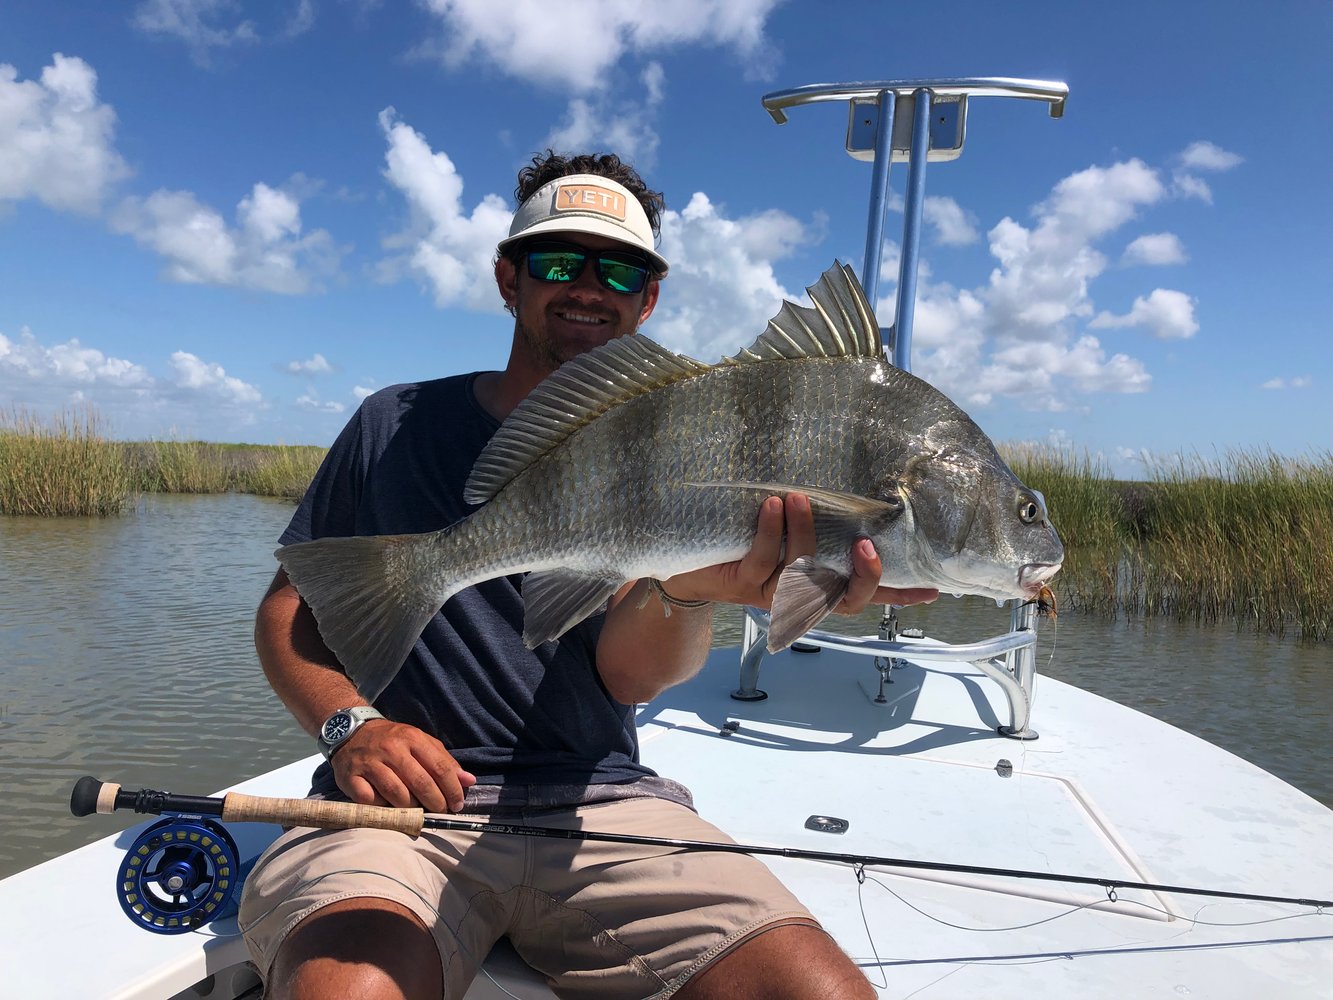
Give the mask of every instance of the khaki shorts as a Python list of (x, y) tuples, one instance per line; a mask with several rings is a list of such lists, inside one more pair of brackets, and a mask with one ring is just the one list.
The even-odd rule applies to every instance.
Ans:
[[(377, 830), (327, 831), (294, 828), (275, 841), (246, 882), (239, 918), (253, 959), (266, 978), (280, 944), (297, 923), (324, 905), (351, 897), (370, 896), (394, 900), (415, 913), (432, 932), (440, 953), (447, 997), (462, 997), (494, 943), (506, 934), (519, 955), (565, 997), (607, 998), (666, 997), (739, 942), (773, 924), (816, 921), (763, 863), (749, 855), (484, 833), (430, 830), (418, 838)], [(656, 798), (637, 798), (582, 807), (506, 814), (503, 822), (708, 841), (731, 839), (682, 805)]]

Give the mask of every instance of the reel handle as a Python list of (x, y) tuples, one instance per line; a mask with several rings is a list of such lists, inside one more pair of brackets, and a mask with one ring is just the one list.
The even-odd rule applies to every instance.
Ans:
[(151, 790), (125, 791), (117, 784), (86, 776), (77, 782), (72, 792), (70, 806), (73, 815), (109, 814), (122, 808), (149, 814), (177, 813), (216, 816), (227, 822), (257, 822), (293, 826), (338, 829), (367, 827), (397, 831), (413, 837), (419, 836), (425, 824), (425, 811), (420, 808), (396, 808), (327, 800), (257, 797), (236, 792), (227, 793), (223, 798), (182, 795)]
[(397, 831), (413, 837), (420, 836), (424, 823), (425, 814), (422, 808), (396, 808), (337, 801), (310, 799), (279, 799), (260, 797), (231, 792), (224, 796), (221, 817), (225, 822), (252, 822), (275, 823), (285, 827), (314, 827), (328, 829), (344, 829), (365, 827)]

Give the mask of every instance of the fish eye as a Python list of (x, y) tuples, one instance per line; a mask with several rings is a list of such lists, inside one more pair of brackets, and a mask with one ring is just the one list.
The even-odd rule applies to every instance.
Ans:
[(1039, 520), (1041, 515), (1041, 509), (1039, 503), (1033, 498), (1029, 496), (1020, 498), (1017, 512), (1020, 519), (1024, 524), (1032, 524)]

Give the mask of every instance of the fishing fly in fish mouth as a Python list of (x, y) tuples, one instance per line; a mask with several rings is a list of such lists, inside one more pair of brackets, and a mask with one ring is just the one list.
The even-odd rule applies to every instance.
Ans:
[[(784, 648), (839, 607), (848, 591), (861, 538), (870, 540), (881, 564), (880, 586), (905, 590), (933, 589), (1000, 598), (1034, 597), (1060, 568), (1064, 552), (1040, 495), (1019, 482), (975, 423), (937, 389), (886, 362), (874, 314), (851, 270), (836, 262), (809, 291), (814, 308), (787, 302), (752, 346), (712, 366), (674, 353), (633, 331), (657, 302), (648, 259), (616, 259), (610, 240), (583, 237), (580, 243), (534, 244), (497, 263), (497, 279), (522, 331), (510, 360), (531, 374), (535, 386), (512, 410), (476, 462), (463, 497), (478, 510), (450, 528), (419, 535), (321, 539), (283, 547), (276, 555), (314, 614), (326, 642), (368, 698), (387, 685), (433, 613), (463, 588), (503, 575), (524, 573), (524, 642), (531, 648), (556, 638), (600, 608), (630, 580), (664, 579), (740, 559), (749, 551), (768, 497), (808, 497), (815, 530), (814, 550), (783, 567), (771, 596), (770, 651)], [(699, 596), (684, 582), (670, 591), (680, 604)], [(572, 352), (573, 356), (547, 375), (551, 362)]]

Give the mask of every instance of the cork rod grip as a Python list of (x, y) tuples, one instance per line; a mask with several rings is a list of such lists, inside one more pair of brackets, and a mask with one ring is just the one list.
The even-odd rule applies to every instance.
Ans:
[(262, 822), (291, 827), (312, 827), (328, 829), (345, 829), (363, 827), (393, 830), (415, 837), (420, 834), (424, 824), (424, 810), (417, 808), (396, 808), (314, 799), (287, 799), (260, 797), (231, 792), (224, 797), (222, 820), (229, 822)]

